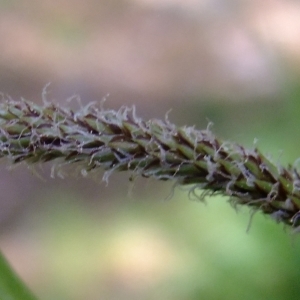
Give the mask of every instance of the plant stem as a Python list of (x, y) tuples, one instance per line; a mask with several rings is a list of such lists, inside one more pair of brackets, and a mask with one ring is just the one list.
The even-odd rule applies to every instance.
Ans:
[(6, 100), (0, 103), (0, 157), (7, 156), (14, 164), (24, 161), (28, 163), (44, 162), (52, 160), (60, 160), (60, 165), (75, 163), (81, 163), (83, 175), (99, 167), (105, 168), (104, 181), (114, 171), (131, 171), (134, 176), (153, 177), (159, 180), (173, 180), (182, 185), (193, 185), (190, 191), (196, 195), (196, 189), (205, 190), (212, 194), (217, 193), (229, 196), (235, 204), (247, 205), (273, 217), (278, 221), (294, 227), (299, 226), (300, 214), (300, 177), (295, 167), (286, 168), (275, 165), (257, 149), (247, 149), (234, 143), (222, 141), (214, 136), (209, 129), (200, 131), (190, 127), (178, 127), (166, 120), (151, 120), (146, 122), (137, 117), (134, 108), (123, 107), (118, 111), (102, 109), (92, 104), (82, 108), (76, 112), (46, 102), (41, 106), (25, 101)]
[(31, 293), (28, 289), (20, 280), (12, 270), (7, 262), (0, 252), (0, 299), (3, 300), (36, 300), (36, 299)]

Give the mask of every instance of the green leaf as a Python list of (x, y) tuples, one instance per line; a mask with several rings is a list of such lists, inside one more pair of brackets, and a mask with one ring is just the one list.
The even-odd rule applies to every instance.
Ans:
[(3, 300), (37, 300), (22, 281), (21, 281), (11, 268), (6, 260), (0, 252), (0, 299)]

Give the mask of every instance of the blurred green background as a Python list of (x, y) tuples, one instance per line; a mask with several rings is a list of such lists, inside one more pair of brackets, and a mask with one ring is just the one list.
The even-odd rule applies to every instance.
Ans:
[[(63, 105), (76, 107), (76, 101), (66, 101), (73, 95), (80, 95), (83, 104), (107, 98), (106, 107), (111, 108), (135, 104), (139, 115), (144, 118), (162, 118), (170, 108), (170, 120), (179, 125), (195, 125), (198, 129), (205, 128), (209, 121), (214, 122), (213, 131), (220, 137), (251, 147), (256, 138), (259, 149), (284, 165), (294, 162), (300, 155), (300, 71), (300, 5), (299, 1), (275, 0), (264, 1), (252, 0), (122, 0), (8, 1), (0, 0), (0, 91), (16, 99), (22, 97), (41, 104), (42, 89), (50, 82), (47, 99)], [(157, 299), (166, 300), (207, 299), (299, 299), (300, 289), (298, 282), (300, 275), (299, 237), (267, 217), (256, 213), (247, 233), (251, 212), (246, 208), (234, 210), (224, 197), (207, 198), (206, 205), (188, 199), (188, 190), (176, 188), (170, 200), (166, 200), (172, 191), (172, 183), (139, 179), (132, 185), (128, 179), (130, 174), (113, 174), (107, 187), (102, 180), (102, 173), (86, 178), (76, 175), (63, 179), (50, 177), (51, 165), (30, 167), (22, 165), (8, 170), (9, 163), (3, 160), (0, 167), (0, 247), (13, 267), (40, 299), (92, 299)]]

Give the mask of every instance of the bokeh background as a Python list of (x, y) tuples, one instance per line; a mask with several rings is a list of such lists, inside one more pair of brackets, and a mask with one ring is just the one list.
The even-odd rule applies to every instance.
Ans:
[[(144, 118), (163, 118), (168, 109), (172, 109), (169, 118), (178, 125), (194, 125), (200, 129), (206, 127), (209, 121), (214, 123), (213, 131), (219, 136), (251, 147), (257, 138), (257, 146), (282, 164), (293, 163), (300, 155), (300, 2), (295, 0), (90, 0), (38, 1), (34, 0), (12, 1), (0, 0), (0, 92), (15, 99), (23, 98), (42, 104), (42, 90), (48, 83), (47, 99), (63, 105), (77, 105), (66, 100), (75, 95), (79, 95), (83, 104), (107, 98), (106, 107), (116, 109), (123, 105), (136, 105), (138, 115)], [(251, 212), (247, 209), (232, 210), (225, 197), (208, 198), (207, 205), (189, 200), (187, 190), (176, 189), (171, 199), (172, 183), (138, 179), (133, 186), (128, 180), (129, 174), (113, 174), (107, 187), (101, 176), (83, 178), (79, 175), (62, 178), (50, 178), (51, 165), (29, 168), (23, 165), (11, 168), (8, 162), (2, 159), (0, 167), (0, 248), (16, 271), (40, 299), (48, 300), (149, 299), (167, 300), (206, 299), (222, 300), (245, 299), (299, 299), (300, 291), (300, 238), (268, 218), (256, 213), (247, 232)]]

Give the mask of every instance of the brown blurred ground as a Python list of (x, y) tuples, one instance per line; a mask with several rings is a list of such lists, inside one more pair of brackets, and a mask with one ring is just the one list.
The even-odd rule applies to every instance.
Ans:
[(108, 1), (38, 1), (4, 2), (0, 14), (0, 58), (1, 68), (0, 89), (16, 98), (22, 96), (39, 101), (41, 90), (48, 81), (52, 83), (51, 92), (59, 101), (77, 93), (86, 101), (100, 99), (109, 93), (112, 103), (131, 103), (147, 105), (151, 109), (152, 105), (146, 103), (158, 103), (166, 107), (195, 98), (199, 101), (207, 95), (220, 100), (230, 99), (239, 100), (273, 96), (278, 90), (280, 75), (278, 68), (278, 56), (286, 56), (293, 64), (299, 60), (299, 22), (300, 5), (290, 1), (242, 1), (198, 1)]

